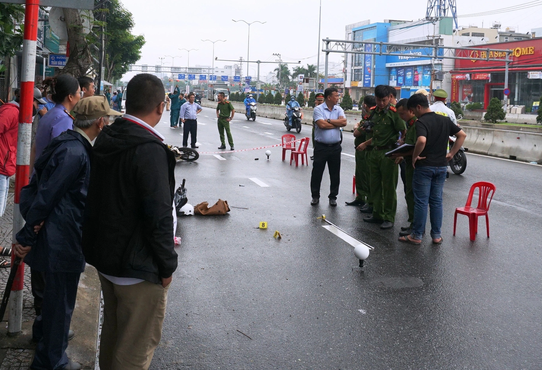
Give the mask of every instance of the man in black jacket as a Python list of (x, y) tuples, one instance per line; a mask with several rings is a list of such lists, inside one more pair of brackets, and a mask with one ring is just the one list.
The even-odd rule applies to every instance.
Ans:
[(104, 301), (104, 319), (101, 338), (99, 363), (102, 370), (148, 369), (156, 347), (160, 340), (167, 299), (167, 291), (177, 264), (177, 255), (174, 249), (172, 208), (174, 189), (174, 155), (162, 142), (164, 137), (154, 129), (160, 120), (164, 109), (164, 87), (158, 78), (149, 74), (138, 74), (128, 83), (126, 94), (126, 115), (104, 129), (93, 149), (91, 178), (88, 195), (87, 218), (83, 228), (83, 249), (86, 261), (99, 271)]
[(108, 115), (119, 115), (111, 110), (105, 96), (94, 96), (80, 101), (74, 108), (75, 115), (74, 130), (68, 130), (52, 140), (35, 163), (33, 176), (29, 185), (21, 190), (20, 210), (27, 224), (16, 235), (18, 243), (14, 247), (15, 254), (20, 257), (34, 270), (44, 274), (45, 282), (41, 312), (33, 326), (33, 338), (38, 340), (34, 359), (30, 368), (43, 370), (56, 369), (80, 369), (81, 365), (68, 359), (66, 353), (70, 323), (75, 304), (80, 273), (84, 271), (85, 264), (81, 242), (81, 232), (90, 174), (90, 161), (91, 143), (109, 121)]

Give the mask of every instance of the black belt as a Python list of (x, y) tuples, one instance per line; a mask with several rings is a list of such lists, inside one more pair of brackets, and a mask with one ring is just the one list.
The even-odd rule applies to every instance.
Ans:
[(338, 145), (340, 145), (340, 142), (338, 142), (331, 144), (324, 143), (317, 141), (315, 141), (315, 143), (323, 146), (332, 147)]
[(376, 150), (387, 150), (394, 149), (397, 147), (393, 144), (389, 144), (391, 145), (381, 146), (374, 146), (373, 149)]

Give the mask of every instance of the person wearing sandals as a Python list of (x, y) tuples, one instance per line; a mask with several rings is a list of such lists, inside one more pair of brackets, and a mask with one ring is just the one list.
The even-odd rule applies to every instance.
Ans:
[[(442, 198), (443, 188), (447, 171), (447, 163), (457, 152), (465, 140), (466, 134), (447, 117), (435, 113), (430, 110), (427, 98), (421, 94), (414, 94), (408, 99), (407, 108), (419, 119), (416, 123), (416, 141), (412, 157), (412, 165), (414, 172), (412, 183), (412, 188), (414, 196), (414, 215), (411, 234), (399, 237), (399, 241), (420, 245), (425, 229), (429, 205), (430, 212), (431, 234), (433, 244), (441, 244), (443, 240), (441, 234), (441, 228), (443, 215)], [(447, 154), (448, 137), (454, 135), (458, 138), (455, 144)]]

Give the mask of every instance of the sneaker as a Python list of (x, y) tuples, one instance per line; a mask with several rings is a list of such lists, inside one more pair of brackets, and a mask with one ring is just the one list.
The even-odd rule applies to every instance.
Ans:
[(394, 223), (389, 221), (385, 221), (381, 224), (380, 228), (383, 229), (389, 229), (393, 227)]
[(336, 199), (332, 198), (330, 198), (329, 201), (330, 206), (335, 207), (337, 206), (337, 202)]
[(361, 207), (360, 211), (363, 213), (372, 213), (373, 211), (373, 207), (371, 206), (367, 203), (362, 207)]
[(230, 150), (234, 150), (234, 146), (232, 146), (231, 145)]

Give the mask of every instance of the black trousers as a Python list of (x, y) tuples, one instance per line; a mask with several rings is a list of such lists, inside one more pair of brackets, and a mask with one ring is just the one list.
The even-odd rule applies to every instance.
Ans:
[(330, 145), (314, 142), (314, 155), (313, 166), (310, 185), (311, 187), (311, 194), (313, 198), (320, 198), (320, 188), (323, 175), (326, 164), (327, 163), (330, 179), (330, 192), (328, 197), (331, 199), (336, 199), (339, 191), (340, 179), (341, 154), (342, 148), (340, 143)]
[(45, 274), (45, 283), (41, 315), (38, 316), (33, 326), (33, 338), (38, 339), (34, 359), (31, 366), (32, 369), (44, 370), (55, 369), (64, 369), (68, 362), (68, 359), (65, 351), (68, 345), (68, 333), (75, 304), (80, 273), (55, 273), (49, 272)]
[(188, 137), (190, 134), (191, 142), (191, 147), (195, 147), (196, 146), (197, 138), (197, 120), (192, 120), (186, 119), (184, 123), (183, 134), (183, 146), (186, 147), (188, 142)]

